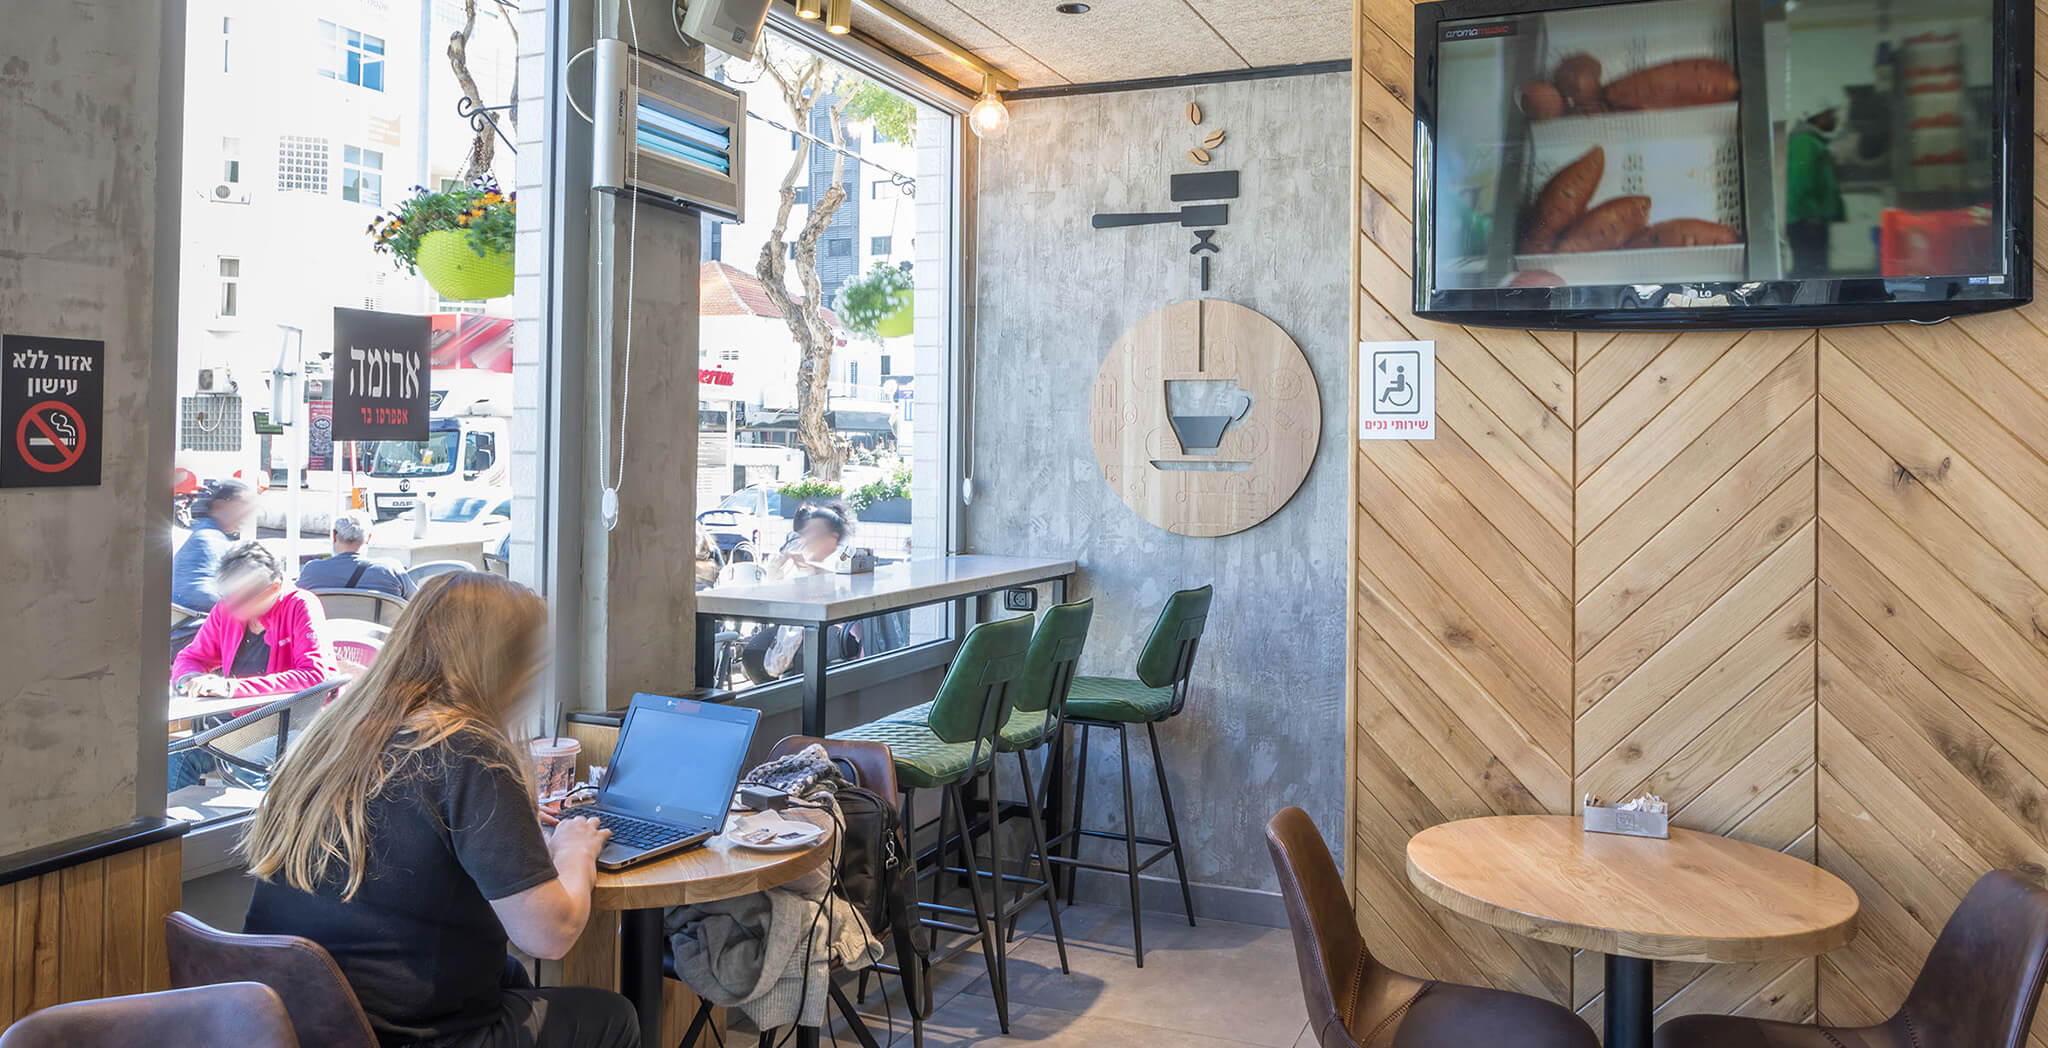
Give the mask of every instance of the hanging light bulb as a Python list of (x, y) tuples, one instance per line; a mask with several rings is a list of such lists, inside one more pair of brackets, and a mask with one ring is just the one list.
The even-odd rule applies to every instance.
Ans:
[(796, 0), (796, 13), (801, 19), (814, 21), (819, 19), (823, 16), (824, 0)]
[(828, 32), (837, 35), (844, 35), (850, 32), (851, 24), (852, 0), (827, 0), (827, 8), (826, 27)]
[(996, 80), (994, 74), (985, 74), (981, 95), (969, 110), (969, 124), (978, 138), (992, 138), (1001, 136), (1007, 128), (1009, 121), (1009, 113), (997, 92)]

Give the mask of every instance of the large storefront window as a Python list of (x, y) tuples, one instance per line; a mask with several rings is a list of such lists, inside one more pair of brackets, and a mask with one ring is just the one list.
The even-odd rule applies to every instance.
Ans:
[[(881, 564), (946, 553), (945, 363), (951, 346), (947, 275), (954, 264), (950, 206), (955, 184), (955, 120), (937, 107), (773, 32), (753, 61), (726, 60), (710, 74), (745, 91), (750, 115), (745, 222), (707, 222), (700, 276), (699, 585), (746, 585), (823, 571), (832, 552), (841, 545), (870, 549)], [(720, 682), (736, 686), (772, 682), (800, 669), (794, 646), (774, 628), (734, 622), (718, 652)], [(946, 636), (943, 610), (927, 610), (834, 627), (827, 657), (850, 662)]]
[[(512, 187), (515, 152), (491, 130), (478, 131), (456, 110), (468, 83), (491, 108), (511, 104), (519, 46), (511, 5), (492, 0), (343, 0), (266, 4), (237, 0), (190, 0), (186, 67), (177, 442), (172, 626), (175, 665), (167, 713), (171, 815), (204, 822), (243, 814), (256, 804), (278, 752), (317, 713), (328, 692), (279, 712), (277, 702), (307, 689), (304, 667), (331, 684), (358, 675), (371, 663), (413, 584), (451, 562), (506, 573), (511, 529), (515, 344), (510, 298), (448, 298), (376, 245), (372, 223), (425, 187), (471, 186), (481, 177)], [(338, 440), (334, 397), (351, 364), (337, 334), (337, 308), (427, 318), (427, 440)], [(244, 623), (260, 589), (221, 564), (237, 544), (252, 539), (265, 551), (249, 568), (280, 575), (285, 593), (323, 608), (319, 656)], [(514, 110), (498, 110), (505, 135), (516, 140)]]

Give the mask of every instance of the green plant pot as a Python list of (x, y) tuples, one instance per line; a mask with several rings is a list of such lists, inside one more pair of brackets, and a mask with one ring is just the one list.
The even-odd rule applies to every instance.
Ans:
[(468, 232), (459, 230), (439, 230), (422, 235), (417, 256), (417, 269), (442, 297), (453, 300), (479, 300), (503, 297), (512, 293), (514, 284), (513, 254), (509, 251), (491, 251), (480, 257), (471, 247)]
[(912, 334), (914, 322), (913, 309), (913, 292), (909, 290), (895, 292), (891, 299), (897, 306), (878, 323), (876, 332), (883, 337), (896, 337)]

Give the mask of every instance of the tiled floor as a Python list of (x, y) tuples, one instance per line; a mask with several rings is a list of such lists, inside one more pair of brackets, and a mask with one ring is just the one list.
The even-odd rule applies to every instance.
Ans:
[[(938, 1005), (924, 1032), (927, 1048), (1031, 1043), (1046, 1048), (1112, 1048), (1173, 1045), (1188, 1048), (1311, 1048), (1291, 939), (1287, 930), (1211, 921), (1192, 928), (1178, 914), (1145, 913), (1146, 965), (1141, 970), (1132, 963), (1129, 911), (1101, 906), (1079, 905), (1062, 910), (1071, 974), (1062, 974), (1043, 908), (1037, 908), (1009, 953), (1010, 1035), (1001, 1034), (980, 951), (969, 950), (933, 971)], [(911, 1033), (894, 978), (888, 980), (898, 1048), (908, 1048)], [(890, 1031), (873, 985), (863, 1010), (877, 1039), (887, 1044)], [(840, 1044), (849, 1048), (855, 1043), (842, 1034)]]

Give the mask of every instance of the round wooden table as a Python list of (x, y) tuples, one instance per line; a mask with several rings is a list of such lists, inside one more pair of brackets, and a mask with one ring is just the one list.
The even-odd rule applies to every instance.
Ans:
[(1485, 817), (1439, 824), (1412, 837), (1406, 849), (1409, 878), (1424, 896), (1455, 913), (1537, 940), (1606, 954), (1605, 1042), (1608, 1048), (1650, 1048), (1653, 1012), (1651, 961), (1747, 963), (1825, 953), (1851, 940), (1860, 902), (1841, 879), (1793, 856), (1712, 834), (1674, 828), (1668, 840), (1584, 832), (1576, 815)]
[[(634, 1005), (641, 1021), (643, 1046), (661, 1046), (673, 1043), (663, 1037), (663, 914), (666, 907), (724, 900), (777, 887), (823, 866), (831, 855), (835, 833), (827, 815), (792, 808), (786, 815), (824, 825), (828, 832), (809, 848), (790, 852), (768, 852), (737, 846), (723, 835), (674, 855), (616, 872), (599, 871), (593, 885), (592, 910), (619, 912), (619, 989)], [(799, 1036), (799, 1042), (815, 1044), (815, 1030), (808, 1039)]]

